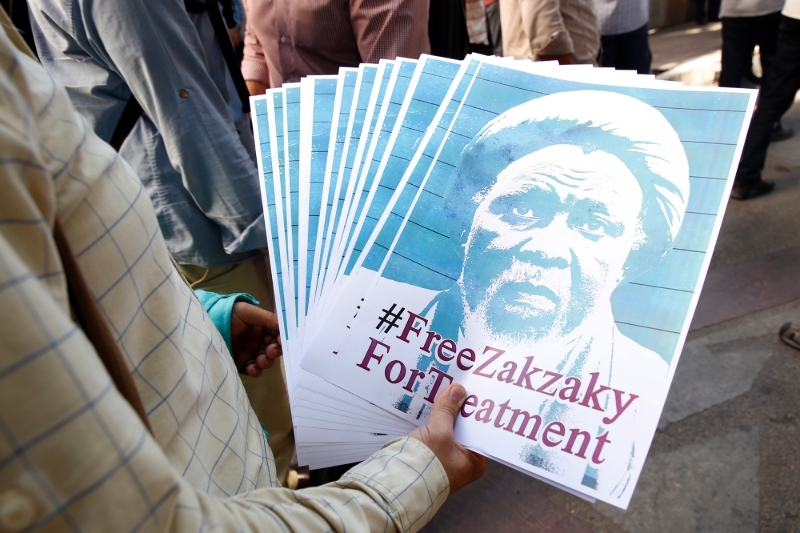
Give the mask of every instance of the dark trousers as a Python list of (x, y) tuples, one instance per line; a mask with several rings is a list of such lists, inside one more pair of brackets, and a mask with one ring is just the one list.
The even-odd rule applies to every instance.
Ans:
[(496, 1), (486, 6), (486, 21), (492, 55), (503, 56), (502, 43), (502, 29), (501, 31), (499, 0)]
[(640, 74), (649, 74), (652, 57), (648, 40), (648, 27), (647, 24), (633, 31), (626, 33), (601, 37), (602, 49), (602, 55), (601, 66), (606, 67), (611, 67), (624, 70), (635, 70)]
[(759, 45), (763, 80), (773, 62), (777, 48), (778, 31), (781, 21), (780, 11), (770, 14), (754, 17), (722, 17), (722, 50), (721, 71), (719, 81), (719, 87), (741, 87), (741, 80), (752, 71), (752, 57), (755, 46)]
[(435, 0), (430, 2), (429, 13), (428, 31), (432, 55), (460, 60), (464, 59), (469, 50), (469, 37), (467, 31), (463, 0)]
[(791, 106), (800, 87), (800, 20), (782, 16), (778, 33), (778, 42), (774, 61), (767, 76), (763, 76), (759, 103), (750, 124), (736, 178), (737, 183), (746, 184), (759, 180), (765, 162), (773, 125)]
[[(719, 20), (719, 13), (721, 1), (722, 0), (695, 0), (696, 12), (696, 20), (698, 24), (703, 24), (708, 21), (715, 21)], [(706, 1), (708, 2), (708, 8), (706, 11)]]

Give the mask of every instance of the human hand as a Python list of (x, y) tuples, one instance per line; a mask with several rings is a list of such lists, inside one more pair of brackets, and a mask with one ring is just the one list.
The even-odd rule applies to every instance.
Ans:
[(278, 357), (282, 355), (282, 348), (278, 328), (277, 318), (274, 313), (269, 312), (247, 302), (235, 302), (231, 318), (231, 345), (234, 359), (238, 372), (254, 377), (259, 377), (264, 369), (268, 369), (272, 367)]
[(435, 401), (427, 424), (412, 431), (409, 436), (421, 441), (433, 451), (443, 466), (450, 482), (450, 494), (479, 479), (484, 473), (486, 462), (486, 457), (470, 451), (454, 440), (453, 428), (457, 416), (466, 398), (466, 391), (462, 385), (452, 384)]
[(553, 60), (557, 61), (561, 65), (577, 64), (575, 58), (572, 54), (564, 54), (562, 55), (539, 55), (536, 60), (539, 61), (549, 61)]

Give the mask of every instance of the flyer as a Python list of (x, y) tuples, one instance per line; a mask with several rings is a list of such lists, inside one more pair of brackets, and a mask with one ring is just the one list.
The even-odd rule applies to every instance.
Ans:
[(330, 465), (362, 459), (388, 439), (426, 422), (436, 396), (450, 383), (464, 384), (469, 394), (455, 426), (456, 438), (467, 447), (579, 495), (627, 508), (648, 452), (713, 252), (755, 99), (754, 90), (685, 87), (626, 72), (469, 56), (462, 63), (428, 57), (343, 69), (337, 77), (311, 77), (255, 100), (255, 126), (264, 154), (260, 156), (271, 259), (291, 367), (290, 392), (299, 455), (311, 465)]

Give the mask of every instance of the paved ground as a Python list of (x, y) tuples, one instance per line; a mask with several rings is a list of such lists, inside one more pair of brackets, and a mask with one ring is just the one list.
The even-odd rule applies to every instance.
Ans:
[[(794, 275), (800, 262), (800, 227), (796, 203), (800, 198), (800, 135), (793, 139), (773, 145), (764, 177), (777, 180), (776, 191), (770, 196), (746, 202), (729, 204), (706, 284), (645, 468), (627, 513), (601, 503), (593, 505), (496, 463), (490, 464), (484, 479), (453, 497), (425, 531), (463, 533), (495, 531), (581, 533), (799, 532), (800, 524), (800, 353), (779, 343), (776, 330), (786, 321), (800, 321), (800, 286)], [(669, 33), (668, 38), (654, 35), (655, 66), (692, 60), (691, 47)], [(683, 34), (685, 38), (695, 39), (697, 56), (713, 53), (714, 28), (707, 31)], [(785, 117), (785, 123), (800, 133), (800, 102)], [(669, 57), (670, 46), (675, 52), (675, 60)]]
[(652, 73), (659, 74), (665, 72), (696, 58), (719, 52), (721, 45), (721, 22), (698, 26), (693, 23), (672, 27), (662, 31), (653, 30), (650, 39), (650, 44), (652, 55)]

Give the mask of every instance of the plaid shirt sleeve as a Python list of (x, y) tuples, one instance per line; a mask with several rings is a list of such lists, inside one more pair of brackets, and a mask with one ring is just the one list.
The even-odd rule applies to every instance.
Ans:
[[(428, 521), (445, 500), (449, 487), (442, 465), (422, 442), (406, 438), (390, 443), (334, 484), (298, 492), (276, 487), (273, 460), (220, 334), (172, 266), (151, 205), (128, 165), (94, 135), (72, 107), (64, 90), (29, 56), (4, 11), (0, 12), (0, 140), (0, 331), (0, 531), (348, 531), (416, 531)], [(91, 289), (117, 338), (141, 395), (155, 432), (152, 438), (112, 382), (92, 346), (71, 319), (64, 276), (52, 236), (52, 224), (58, 216)]]

